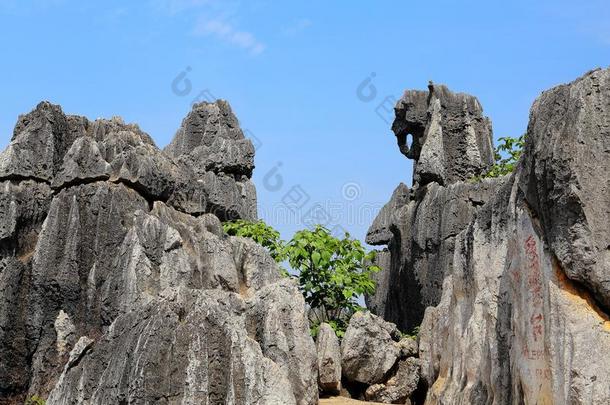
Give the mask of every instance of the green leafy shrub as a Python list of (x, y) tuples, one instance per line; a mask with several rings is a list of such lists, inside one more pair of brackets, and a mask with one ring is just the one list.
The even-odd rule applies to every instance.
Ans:
[(471, 179), (475, 182), (485, 178), (497, 178), (509, 174), (513, 172), (522, 153), (525, 142), (524, 140), (525, 134), (517, 138), (505, 137), (498, 138), (499, 144), (494, 150), (494, 158), (495, 162), (491, 169), (481, 176), (476, 176)]
[(375, 283), (371, 276), (375, 272), (380, 271), (379, 267), (371, 264), (375, 256), (375, 251), (367, 252), (359, 241), (352, 239), (348, 233), (341, 239), (332, 236), (328, 229), (319, 225), (313, 230), (302, 230), (296, 233), (286, 246), (285, 251), (290, 265), (298, 274), (299, 287), (310, 309), (310, 323), (312, 327), (312, 334), (316, 334), (317, 326), (322, 322), (328, 322), (340, 338), (344, 332), (349, 319), (353, 313), (362, 309), (358, 304), (358, 297), (364, 294), (372, 294), (375, 290)]
[(280, 263), (285, 260), (283, 253), (284, 242), (281, 240), (280, 233), (272, 227), (266, 224), (262, 221), (258, 221), (254, 222), (245, 220), (235, 220), (237, 221), (225, 222), (223, 225), (224, 231), (230, 235), (250, 238), (261, 245), (266, 248), (271, 256), (276, 262)]
[(413, 339), (417, 339), (420, 332), (420, 326), (416, 326), (410, 333), (405, 333), (401, 332), (401, 334), (403, 338), (406, 337)]
[[(249, 237), (267, 249), (276, 262), (288, 261), (298, 281), (299, 287), (310, 309), (309, 314), (312, 335), (316, 336), (321, 322), (327, 322), (335, 331), (338, 337), (342, 337), (350, 317), (355, 312), (362, 309), (358, 304), (358, 299), (361, 295), (375, 293), (375, 283), (371, 275), (381, 269), (371, 264), (375, 256), (375, 251), (367, 252), (359, 240), (351, 239), (347, 232), (343, 238), (333, 237), (329, 230), (319, 225), (313, 230), (302, 230), (297, 232), (289, 242), (282, 241), (278, 232), (262, 221), (254, 222), (239, 220), (225, 223), (224, 230), (230, 235)], [(287, 271), (281, 269), (287, 275)]]

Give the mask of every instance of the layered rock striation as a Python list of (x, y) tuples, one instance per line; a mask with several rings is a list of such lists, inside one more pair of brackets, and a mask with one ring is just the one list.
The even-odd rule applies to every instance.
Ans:
[(251, 179), (254, 151), (226, 102), (196, 104), (165, 151), (159, 150), (147, 134), (118, 118), (93, 121), (64, 114), (59, 106), (44, 102), (18, 120), (10, 145), (0, 156), (0, 404), (22, 403), (25, 398), (37, 395), (52, 404), (165, 403), (200, 404), (317, 404), (317, 371), (315, 346), (309, 334), (304, 301), (293, 282), (282, 278), (275, 263), (263, 248), (251, 241), (223, 234), (221, 220), (256, 218), (256, 193)]
[[(387, 211), (407, 212), (407, 221), (399, 222), (396, 213), (387, 220), (377, 219), (368, 237), (392, 234), (375, 241), (389, 243), (390, 258), (385, 258), (386, 267), (380, 276), (383, 286), (375, 297), (369, 297), (376, 311), (407, 328), (416, 324), (411, 305), (415, 300), (417, 313), (424, 307), (419, 349), (422, 376), (428, 387), (426, 403), (513, 404), (610, 404), (610, 356), (610, 311), (608, 287), (610, 270), (610, 69), (597, 69), (572, 82), (546, 91), (535, 102), (531, 110), (524, 152), (514, 173), (499, 179), (470, 184), (465, 177), (448, 185), (449, 177), (417, 175), (418, 167), (440, 167), (435, 160), (422, 164), (423, 152), (415, 165), (414, 185), (407, 203), (394, 198)], [(403, 129), (405, 117), (408, 122), (426, 118), (425, 128), (431, 127), (434, 115), (430, 102), (435, 96), (432, 90), (427, 97), (420, 96), (410, 104), (402, 100), (397, 104), (395, 128)], [(443, 168), (461, 163), (438, 149), (438, 142), (428, 157), (444, 153)], [(466, 126), (454, 135), (466, 143), (473, 139), (471, 130)], [(434, 296), (426, 286), (431, 271), (437, 277)], [(424, 100), (428, 103), (428, 114), (422, 114)], [(425, 139), (416, 148), (426, 149)]]

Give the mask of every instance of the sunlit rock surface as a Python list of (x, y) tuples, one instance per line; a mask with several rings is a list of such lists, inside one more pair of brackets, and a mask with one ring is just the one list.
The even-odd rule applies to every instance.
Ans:
[(60, 107), (43, 101), (34, 111), (19, 118), (10, 145), (0, 155), (0, 403), (13, 404), (35, 395), (48, 399), (48, 404), (172, 403), (193, 404), (317, 404), (317, 360), (315, 346), (309, 334), (304, 301), (295, 284), (281, 277), (278, 267), (264, 249), (249, 240), (225, 236), (220, 220), (256, 218), (256, 193), (250, 178), (254, 167), (252, 143), (245, 138), (227, 102), (196, 104), (165, 152), (157, 148), (150, 137), (133, 124), (126, 124), (119, 118), (92, 121), (63, 113)]
[[(416, 164), (415, 189), (409, 203), (397, 209), (408, 211), (407, 218), (429, 218), (419, 226), (412, 220), (390, 223), (392, 237), (388, 242), (392, 254), (389, 266), (377, 277), (390, 279), (386, 287), (370, 298), (388, 319), (406, 327), (415, 326), (414, 318), (409, 313), (412, 300), (426, 308), (419, 336), (421, 371), (428, 388), (426, 404), (610, 404), (610, 330), (608, 281), (610, 273), (610, 69), (593, 71), (569, 84), (556, 87), (543, 93), (532, 106), (523, 156), (515, 172), (503, 178), (477, 183), (460, 180), (449, 185), (434, 159), (423, 167), (435, 176), (417, 176), (417, 167), (424, 157), (420, 154)], [(411, 106), (403, 103), (397, 106), (397, 126), (414, 109), (412, 121), (433, 120), (434, 114), (422, 114), (421, 100)], [(437, 273), (437, 294), (431, 302), (425, 291), (427, 276), (421, 269), (426, 266)], [(465, 126), (455, 140), (469, 143), (473, 132)], [(443, 162), (445, 169), (456, 164), (445, 154)], [(424, 255), (413, 250), (414, 242), (418, 248), (428, 248)], [(420, 288), (423, 295), (414, 298), (409, 295)], [(454, 200), (444, 198), (449, 192), (459, 197)], [(380, 230), (372, 229), (369, 233), (380, 234)], [(429, 153), (437, 156), (447, 150)]]

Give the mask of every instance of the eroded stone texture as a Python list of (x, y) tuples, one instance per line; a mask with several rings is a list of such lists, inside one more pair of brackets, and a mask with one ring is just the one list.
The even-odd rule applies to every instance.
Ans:
[(375, 384), (370, 386), (365, 393), (365, 398), (369, 401), (391, 404), (403, 404), (410, 399), (410, 397), (417, 388), (420, 376), (419, 361), (415, 356), (399, 361), (397, 370), (395, 375), (390, 378), (385, 384)]
[(36, 331), (30, 328), (34, 317), (30, 295), (32, 291), (32, 260), (40, 231), (52, 198), (52, 191), (47, 184), (31, 180), (19, 181), (0, 181), (0, 401), (21, 400), (22, 393), (31, 377), (30, 366), (30, 359), (36, 347)]
[(598, 70), (590, 73), (584, 78), (567, 85), (559, 86), (543, 93), (531, 109), (525, 157), (519, 186), (526, 195), (525, 199), (536, 215), (540, 218), (546, 239), (569, 278), (585, 285), (597, 298), (606, 309), (610, 309), (610, 178), (610, 86), (610, 75), (607, 70)]
[[(493, 164), (492, 132), (491, 123), (488, 118), (483, 116), (483, 110), (477, 99), (471, 95), (451, 92), (446, 86), (429, 83), (428, 91), (407, 90), (395, 106), (396, 119), (391, 127), (396, 136), (400, 151), (409, 158), (415, 160), (413, 179), (414, 188), (433, 182), (445, 185), (464, 180), (481, 173)], [(411, 144), (408, 138), (410, 134)]]
[[(515, 404), (605, 404), (610, 402), (609, 375), (610, 329), (608, 282), (609, 268), (608, 245), (610, 138), (610, 69), (590, 72), (570, 84), (559, 86), (543, 93), (532, 107), (523, 158), (514, 173), (487, 186), (458, 182), (446, 187), (436, 184), (442, 177), (429, 176), (430, 182), (412, 194), (410, 217), (426, 219), (412, 221), (390, 240), (391, 269), (419, 274), (414, 284), (419, 286), (421, 274), (416, 263), (404, 264), (403, 260), (419, 258), (425, 266), (440, 266), (434, 260), (434, 240), (451, 240), (451, 245), (440, 255), (452, 260), (439, 264), (445, 270), (436, 280), (442, 283), (437, 305), (427, 307), (419, 336), (419, 353), (422, 377), (428, 387), (426, 403)], [(479, 198), (469, 198), (450, 215), (455, 203), (436, 198), (451, 189), (479, 193)], [(389, 281), (390, 293), (379, 304), (388, 315), (401, 299), (390, 292), (395, 282)], [(425, 167), (436, 173), (438, 158), (445, 150), (434, 154)], [(403, 248), (406, 241), (411, 250), (405, 249), (397, 265), (392, 243)], [(421, 256), (413, 246), (432, 246), (427, 256)], [(397, 289), (412, 291), (407, 278), (399, 283)], [(416, 121), (425, 116), (417, 107), (409, 120)], [(444, 168), (456, 163), (444, 155)], [(441, 218), (441, 227), (432, 226), (434, 217)], [(408, 297), (402, 297), (402, 307), (409, 307)], [(459, 136), (469, 139), (466, 128)], [(448, 223), (452, 232), (444, 233)], [(425, 195), (417, 194), (427, 188)]]
[[(207, 134), (200, 143), (216, 150), (199, 149), (192, 163), (162, 152), (136, 125), (124, 123), (120, 118), (90, 122), (87, 118), (64, 115), (59, 107), (43, 102), (32, 112), (20, 118), (10, 145), (0, 156), (0, 398), (0, 403), (22, 403), (27, 396), (50, 397), (48, 403), (172, 403), (317, 404), (317, 371), (315, 346), (309, 332), (303, 297), (289, 280), (282, 279), (277, 265), (264, 249), (249, 240), (225, 236), (220, 219), (256, 218), (255, 191), (251, 180), (253, 154), (226, 102), (194, 107), (222, 111), (222, 125), (213, 119), (200, 122), (196, 129), (184, 123), (183, 135), (198, 131)], [(202, 163), (207, 153), (211, 163)], [(203, 166), (190, 166), (198, 160)]]
[(403, 183), (395, 190), (390, 201), (379, 213), (367, 233), (367, 244), (388, 246), (380, 253), (377, 263), (383, 270), (375, 276), (378, 286), (376, 293), (366, 298), (367, 305), (373, 312), (394, 323), (403, 331), (411, 331), (421, 323), (426, 307), (439, 304), (443, 279), (451, 272), (455, 238), (469, 223), (477, 211), (494, 194), (499, 181), (486, 180), (479, 182), (467, 181), (489, 169), (493, 161), (492, 132), (490, 120), (483, 116), (482, 108), (477, 99), (469, 95), (451, 92), (446, 86), (429, 84), (428, 91), (407, 90), (395, 107), (396, 117), (392, 127), (397, 139), (401, 153), (414, 161), (413, 187), (410, 191)]
[(385, 381), (390, 371), (400, 357), (401, 352), (398, 342), (400, 338), (400, 333), (394, 324), (387, 322), (369, 312), (356, 312), (351, 319), (341, 344), (341, 363), (343, 376), (349, 381), (367, 384), (376, 384)]
[[(403, 331), (411, 331), (420, 324), (426, 307), (438, 304), (441, 296), (443, 278), (450, 273), (453, 265), (455, 237), (465, 228), (482, 205), (496, 192), (500, 180), (485, 180), (477, 183), (459, 182), (445, 187), (433, 182), (421, 187), (416, 191), (411, 193), (410, 199), (406, 204), (402, 198), (397, 205), (394, 199), (382, 210), (369, 230), (366, 242), (373, 244), (388, 244), (387, 250), (380, 253), (377, 263), (383, 270), (375, 275), (379, 283), (375, 294), (365, 299), (373, 312), (394, 323)], [(399, 186), (394, 195), (400, 191), (403, 186)]]
[(342, 374), (341, 367), (341, 352), (339, 340), (331, 326), (326, 323), (321, 323), (316, 340), (317, 352), (318, 370), (319, 374), (318, 379), (318, 386), (323, 392), (331, 394), (338, 394), (341, 390), (341, 378)]
[(49, 397), (49, 402), (56, 404), (162, 403), (206, 404), (297, 404), (286, 373), (275, 363), (264, 356), (258, 343), (247, 335), (244, 321), (245, 303), (238, 295), (182, 288), (177, 290), (165, 290), (162, 296), (137, 310), (118, 317), (103, 337), (78, 361), (67, 365), (57, 385)]

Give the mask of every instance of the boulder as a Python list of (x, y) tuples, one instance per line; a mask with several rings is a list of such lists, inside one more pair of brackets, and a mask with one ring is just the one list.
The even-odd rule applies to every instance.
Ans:
[(317, 346), (318, 378), (318, 385), (321, 391), (330, 394), (339, 394), (341, 391), (341, 353), (340, 344), (334, 330), (326, 323), (321, 323), (316, 342)]
[(376, 384), (385, 381), (389, 373), (399, 359), (401, 350), (398, 344), (400, 333), (394, 324), (385, 321), (367, 311), (354, 313), (349, 323), (341, 344), (341, 360), (342, 374), (348, 381), (366, 384)]
[(365, 400), (369, 401), (390, 404), (406, 404), (418, 386), (420, 375), (420, 370), (419, 359), (413, 357), (399, 361), (396, 374), (383, 384), (376, 384), (369, 386), (365, 392)]

